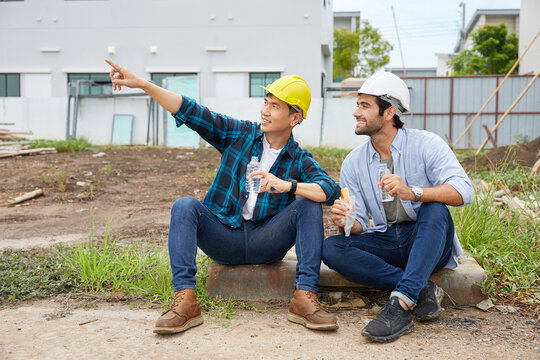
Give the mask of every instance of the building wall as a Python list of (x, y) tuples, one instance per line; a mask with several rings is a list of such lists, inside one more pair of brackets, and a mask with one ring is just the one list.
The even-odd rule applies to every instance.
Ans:
[[(521, 9), (519, 41), (519, 54), (522, 54), (537, 33), (540, 29), (538, 22), (538, 14), (540, 14), (540, 1), (534, 0), (521, 0)], [(519, 74), (532, 74), (540, 71), (540, 39), (538, 37), (521, 61), (519, 67)]]
[[(471, 36), (474, 32), (483, 26), (487, 24), (492, 25), (498, 25), (501, 23), (506, 23), (509, 33), (514, 32), (519, 36), (520, 32), (520, 13), (514, 14), (495, 14), (475, 13), (476, 17), (472, 19), (470, 25), (468, 25), (467, 30), (466, 39), (463, 48), (461, 48), (460, 44), (456, 45), (455, 51), (460, 52), (463, 50), (470, 50), (474, 45), (473, 40)], [(515, 12), (518, 10), (507, 10), (511, 12)]]
[[(0, 123), (14, 123), (12, 130), (33, 131), (36, 137), (48, 136), (57, 139), (65, 137), (67, 106), (67, 79), (69, 73), (103, 73), (109, 70), (103, 59), (108, 58), (149, 79), (152, 72), (197, 73), (199, 77), (201, 104), (214, 98), (249, 99), (249, 72), (279, 72), (283, 74), (300, 74), (311, 86), (313, 99), (321, 98), (321, 89), (325, 81), (331, 84), (332, 64), (331, 60), (333, 19), (331, 1), (295, 0), (276, 0), (271, 3), (261, 0), (242, 1), (222, 0), (155, 0), (97, 0), (75, 1), (53, 0), (26, 0), (21, 2), (0, 2), (0, 73), (21, 73), (21, 98), (0, 98), (0, 103), (5, 104), (0, 110)], [(34, 119), (28, 119), (36, 103), (41, 105), (40, 119), (48, 124), (46, 133), (36, 130)], [(145, 112), (138, 113), (135, 108), (136, 122), (147, 118)], [(90, 116), (80, 108), (81, 124)], [(134, 139), (139, 143), (143, 137), (135, 133)], [(38, 99), (47, 99), (51, 101), (43, 103)]]

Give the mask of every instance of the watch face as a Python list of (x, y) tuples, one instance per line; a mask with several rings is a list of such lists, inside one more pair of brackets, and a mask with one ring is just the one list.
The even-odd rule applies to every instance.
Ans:
[(416, 187), (412, 187), (412, 190), (415, 196), (415, 201), (419, 201), (421, 197), (423, 194), (423, 189), (415, 186)]

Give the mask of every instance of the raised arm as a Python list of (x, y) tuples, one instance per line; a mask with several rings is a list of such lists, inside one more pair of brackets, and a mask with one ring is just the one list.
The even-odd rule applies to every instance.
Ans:
[(176, 113), (182, 104), (182, 96), (154, 84), (136, 75), (129, 69), (118, 65), (108, 59), (104, 60), (111, 66), (110, 77), (113, 84), (113, 90), (121, 90), (122, 86), (126, 86), (130, 88), (139, 88), (149, 95), (166, 110), (171, 113)]

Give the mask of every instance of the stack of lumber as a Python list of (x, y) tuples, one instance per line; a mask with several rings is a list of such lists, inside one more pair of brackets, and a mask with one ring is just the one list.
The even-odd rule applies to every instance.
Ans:
[(22, 140), (26, 140), (26, 138), (18, 136), (21, 135), (30, 135), (33, 133), (31, 132), (15, 132), (5, 129), (0, 129), (0, 140), (3, 141)]
[(21, 141), (19, 142), (0, 142), (0, 159), (5, 158), (24, 155), (42, 154), (51, 153), (55, 153), (57, 152), (55, 148), (46, 148), (28, 149), (28, 141)]

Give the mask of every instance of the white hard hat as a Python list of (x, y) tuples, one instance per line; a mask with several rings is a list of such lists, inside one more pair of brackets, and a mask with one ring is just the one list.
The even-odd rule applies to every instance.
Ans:
[(388, 102), (396, 108), (396, 114), (399, 116), (410, 111), (410, 94), (407, 86), (403, 80), (394, 74), (389, 72), (379, 71), (366, 80), (358, 91), (358, 94), (366, 94), (379, 97)]

